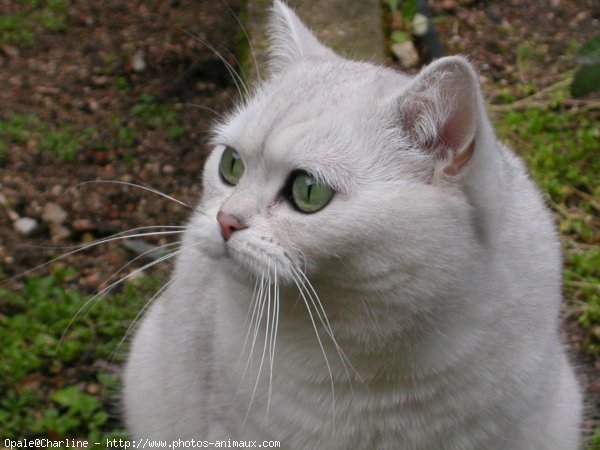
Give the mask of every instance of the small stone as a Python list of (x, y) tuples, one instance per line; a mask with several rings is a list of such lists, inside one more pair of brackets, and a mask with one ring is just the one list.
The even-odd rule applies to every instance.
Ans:
[(451, 11), (457, 8), (458, 5), (456, 1), (454, 0), (443, 0), (441, 3), (441, 8), (447, 11)]
[(42, 213), (42, 219), (46, 222), (57, 225), (64, 223), (67, 218), (67, 214), (58, 204), (51, 202), (45, 204)]
[(85, 277), (85, 283), (86, 283), (88, 287), (97, 287), (99, 283), (100, 279), (99, 275), (96, 272)]
[(63, 192), (63, 190), (64, 190), (62, 186), (57, 184), (52, 187), (50, 191), (51, 195), (55, 197), (59, 197)]
[(429, 28), (429, 21), (427, 17), (421, 13), (417, 13), (414, 17), (412, 22), (413, 28), (413, 33), (417, 36), (421, 37), (426, 35)]
[(406, 42), (398, 43), (394, 44), (391, 48), (393, 55), (397, 58), (403, 68), (411, 68), (417, 66), (419, 62), (419, 56), (417, 51), (411, 40)]
[(96, 229), (96, 226), (91, 220), (87, 219), (77, 219), (72, 222), (72, 226), (75, 231), (80, 232), (86, 232), (91, 231)]
[(572, 25), (577, 25), (588, 17), (589, 15), (588, 11), (582, 11), (578, 13), (572, 21)]
[(38, 224), (36, 220), (32, 218), (26, 217), (21, 217), (14, 222), (13, 225), (16, 231), (23, 235), (28, 236), (32, 234), (36, 229)]
[(146, 63), (144, 59), (144, 54), (142, 50), (138, 50), (134, 55), (131, 61), (131, 66), (133, 70), (134, 71), (140, 73), (138, 72), (143, 72), (146, 68)]
[(51, 240), (54, 242), (59, 242), (68, 239), (71, 235), (71, 231), (67, 228), (61, 225), (52, 223), (50, 225), (50, 230)]
[(164, 166), (163, 167), (162, 169), (164, 174), (173, 174), (175, 170), (175, 169), (172, 165), (168, 165), (168, 164)]
[(17, 58), (21, 55), (17, 47), (10, 46), (5, 44), (2, 48), (3, 52), (12, 58)]
[(86, 386), (86, 391), (90, 394), (94, 395), (99, 393), (101, 389), (98, 383), (91, 383)]
[(100, 86), (98, 87), (106, 86), (108, 83), (109, 85), (109, 78), (106, 76), (94, 76), (92, 78), (91, 76), (92, 83), (96, 86)]
[(456, 45), (462, 40), (461, 36), (457, 35), (453, 35), (449, 40), (448, 42), (452, 45)]

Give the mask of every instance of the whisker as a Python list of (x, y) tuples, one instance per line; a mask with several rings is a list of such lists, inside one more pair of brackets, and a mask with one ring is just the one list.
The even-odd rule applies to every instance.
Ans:
[(111, 290), (116, 286), (124, 281), (153, 266), (176, 255), (182, 251), (178, 250), (151, 262), (137, 269), (125, 276), (107, 286), (85, 301), (83, 305), (78, 309), (70, 320), (60, 338), (54, 353), (54, 358), (57, 354), (63, 341), (75, 320), (76, 320), (85, 308), (93, 302)]
[(279, 317), (279, 291), (277, 271), (277, 265), (275, 265), (274, 270), (273, 296), (274, 300), (274, 310), (271, 327), (271, 332), (269, 346), (269, 360), (270, 364), (269, 387), (267, 410), (267, 418), (269, 415), (270, 405), (272, 394), (273, 369), (274, 365), (275, 349), (278, 325)]
[[(235, 365), (239, 365), (242, 356), (246, 348), (251, 329), (251, 325), (253, 321), (256, 308), (257, 301), (256, 296), (257, 295), (259, 279), (258, 280), (258, 276), (255, 281), (253, 292), (250, 303), (242, 328), (245, 328), (248, 323), (248, 327), (244, 341), (240, 355)], [(250, 322), (248, 322), (249, 316), (250, 318)], [(252, 309), (252, 316), (250, 313)]]
[(117, 233), (111, 236), (89, 243), (79, 245), (73, 250), (58, 256), (46, 262), (18, 274), (3, 281), (3, 283), (22, 277), (37, 270), (76, 253), (92, 248), (99, 245), (115, 241), (125, 239), (141, 237), (157, 236), (179, 234), (184, 233), (186, 227), (166, 226), (161, 226), (161, 228), (177, 228), (180, 230), (174, 231), (160, 231), (148, 233), (125, 234), (142, 230), (155, 228), (155, 226), (146, 226), (132, 229)]
[[(86, 243), (80, 243), (69, 245), (47, 245), (24, 243), (20, 243), (18, 246), (26, 248), (46, 250), (64, 250), (75, 249), (80, 248), (88, 244)], [(137, 227), (111, 235), (111, 237), (121, 234), (129, 232), (138, 231), (142, 229), (148, 229), (152, 228), (161, 229), (179, 229), (184, 230), (188, 227), (184, 226), (158, 225), (153, 225), (151, 226)]]
[(307, 299), (304, 293), (304, 285), (297, 282), (299, 281), (297, 272), (292, 268), (293, 279), (303, 299), (317, 338), (318, 343), (324, 357), (324, 358), (330, 378), (332, 394), (332, 419), (335, 424), (335, 389), (334, 384), (333, 373), (328, 359), (322, 342), (319, 333), (314, 317)]
[[(133, 320), (127, 329), (123, 337), (117, 346), (111, 353), (109, 361), (112, 363), (116, 357), (122, 345), (127, 339), (137, 328), (142, 318), (150, 307), (159, 297), (162, 293), (167, 291), (178, 279), (187, 274), (190, 269), (190, 265), (182, 272), (176, 274), (155, 293), (144, 305)], [(171, 253), (171, 257), (182, 251), (181, 251)]]
[(246, 28), (238, 16), (226, 2), (222, 0), (222, 3), (235, 19), (243, 33), (249, 45), (254, 64), (256, 71), (258, 81), (262, 81), (262, 77), (261, 77), (259, 65), (257, 61), (256, 54), (254, 47), (248, 34)]
[[(114, 275), (119, 273), (125, 269), (139, 259), (141, 259), (159, 251), (165, 251), (171, 247), (174, 247), (182, 244), (183, 240), (180, 241), (172, 242), (151, 248), (141, 253), (115, 271), (106, 281), (110, 280)], [(165, 252), (159, 256), (155, 257), (151, 257), (151, 259), (157, 259), (165, 255)]]
[[(254, 321), (256, 318), (256, 325), (254, 325), (253, 335), (252, 342), (249, 352), (248, 358), (240, 379), (240, 384), (239, 384), (237, 392), (239, 392), (241, 388), (246, 374), (249, 367), (252, 368), (252, 357), (254, 350), (256, 340), (258, 331), (258, 325), (260, 322), (260, 317), (262, 314), (263, 300), (262, 300), (264, 289), (265, 281), (264, 273), (265, 272), (261, 273), (261, 277), (255, 304), (249, 326), (248, 332), (249, 334), (251, 329)], [(241, 357), (243, 353), (239, 356)]]
[(187, 106), (191, 107), (208, 111), (222, 119), (226, 117), (224, 114), (204, 105), (192, 103), (182, 103), (183, 106)]
[[(267, 267), (267, 288), (265, 301), (266, 303), (267, 315), (265, 321), (265, 332), (263, 348), (261, 359), (259, 366), (258, 371), (248, 407), (243, 423), (244, 427), (249, 415), (251, 408), (258, 386), (260, 379), (265, 358), (268, 340), (269, 330), (269, 325), (271, 309), (271, 294), (270, 271), (270, 265), (271, 263), (269, 259)], [(261, 318), (260, 322), (262, 322), (262, 310), (261, 313)], [(269, 398), (268, 402), (271, 400)]]
[[(267, 316), (265, 324), (265, 334), (263, 352), (261, 360), (261, 367), (265, 357), (267, 346), (269, 350), (269, 365), (271, 369), (269, 376), (269, 384), (265, 422), (267, 421), (270, 409), (272, 374), (272, 361), (271, 357), (272, 351), (272, 336), (273, 314), (270, 313), (273, 306), (272, 295), (271, 271), (270, 269), (271, 263), (270, 258), (268, 261), (268, 281), (269, 279), (267, 294)], [(257, 379), (257, 385), (259, 380)]]
[[(260, 314), (257, 321), (255, 331), (254, 340), (252, 343), (252, 350), (250, 356), (250, 360), (254, 351), (254, 346), (263, 317), (263, 313), (265, 308), (265, 302), (267, 305), (267, 313), (265, 339), (262, 356), (258, 367), (258, 371), (250, 399), (244, 420), (242, 424), (242, 428), (246, 427), (246, 422), (250, 413), (260, 378), (265, 357), (265, 354), (267, 346), (267, 338), (269, 315), (269, 307), (267, 299), (267, 294), (263, 289), (263, 295), (261, 302)], [(267, 276), (265, 283), (266, 288), (269, 289), (269, 269), (267, 266)]]
[(73, 189), (86, 185), (91, 184), (112, 184), (123, 185), (140, 189), (150, 192), (168, 199), (180, 205), (193, 210), (195, 209), (192, 206), (162, 192), (154, 188), (134, 183), (116, 180), (91, 180), (89, 181), (81, 182), (69, 188), (66, 192)]
[[(215, 49), (215, 47), (205, 40), (195, 35), (187, 30), (178, 28), (183, 32), (196, 41), (203, 45), (215, 55), (223, 64), (230, 75), (234, 83), (239, 94), (242, 99), (248, 97), (250, 95), (248, 90), (239, 74), (235, 70), (231, 64), (226, 60), (220, 52)], [(241, 88), (245, 91), (243, 93)]]
[[(305, 253), (296, 247), (290, 244), (287, 244), (292, 248), (298, 253), (301, 255), (303, 262), (303, 269), (298, 268), (300, 269), (298, 270), (303, 270), (301, 271), (306, 272), (307, 268), (307, 259)], [(294, 264), (291, 260), (292, 265), (294, 265)]]
[(350, 388), (352, 392), (351, 378), (349, 373), (347, 363), (360, 380), (360, 381), (364, 383), (357, 370), (353, 366), (347, 356), (343, 351), (334, 336), (332, 328), (320, 299), (314, 288), (304, 273), (292, 267), (292, 270), (302, 277), (304, 281), (301, 281), (304, 288), (309, 287), (310, 291), (307, 288), (307, 293), (313, 304), (315, 306), (316, 312), (327, 333), (331, 339), (337, 351), (349, 382), (350, 382)]

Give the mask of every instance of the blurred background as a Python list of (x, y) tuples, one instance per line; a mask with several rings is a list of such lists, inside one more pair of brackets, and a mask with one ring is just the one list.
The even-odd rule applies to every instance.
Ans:
[[(184, 225), (199, 194), (210, 126), (234, 105), (254, 69), (250, 39), (260, 53), (259, 20), (253, 12), (270, 2), (237, 0), (105, 1), (65, 0), (0, 0), (0, 438), (40, 437), (104, 442), (111, 437), (125, 437), (118, 404), (119, 367), (125, 355), (131, 323), (168, 278), (171, 262), (160, 259), (176, 249), (179, 234), (176, 229), (151, 227)], [(502, 1), (498, 0), (355, 1), (372, 8), (379, 20), (377, 33), (349, 32), (341, 2), (322, 0), (297, 0), (298, 8), (309, 6), (304, 17), (328, 43), (327, 34), (344, 38), (333, 46), (341, 52), (353, 55), (361, 44), (372, 45), (373, 58), (413, 74), (432, 58), (458, 53), (467, 55), (478, 70), (498, 136), (510, 144), (525, 160), (555, 215), (564, 249), (564, 337), (576, 362), (587, 400), (585, 429), (588, 448), (600, 448), (600, 99), (597, 89), (600, 85), (600, 3), (595, 0)], [(149, 189), (177, 199), (179, 203)]]

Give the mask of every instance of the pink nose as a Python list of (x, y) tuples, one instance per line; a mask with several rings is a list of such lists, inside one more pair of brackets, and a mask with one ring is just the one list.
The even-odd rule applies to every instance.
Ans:
[(217, 220), (219, 224), (222, 237), (226, 241), (228, 241), (234, 232), (246, 228), (237, 218), (232, 215), (222, 212), (217, 213)]

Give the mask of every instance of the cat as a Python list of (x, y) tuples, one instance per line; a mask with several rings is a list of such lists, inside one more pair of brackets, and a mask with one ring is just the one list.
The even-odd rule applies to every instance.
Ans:
[(559, 333), (561, 263), (559, 243), (551, 215), (518, 156), (497, 140), (486, 113), (477, 76), (467, 59), (455, 55), (434, 61), (413, 78), (384, 67), (344, 59), (322, 44), (284, 3), (274, 0), (271, 19), (270, 78), (213, 130), (213, 150), (204, 167), (202, 199), (189, 223), (171, 280), (145, 315), (133, 339), (124, 374), (123, 400), (127, 426), (133, 438), (188, 439), (278, 439), (284, 449), (447, 449), (574, 450), (579, 446), (582, 398)]

